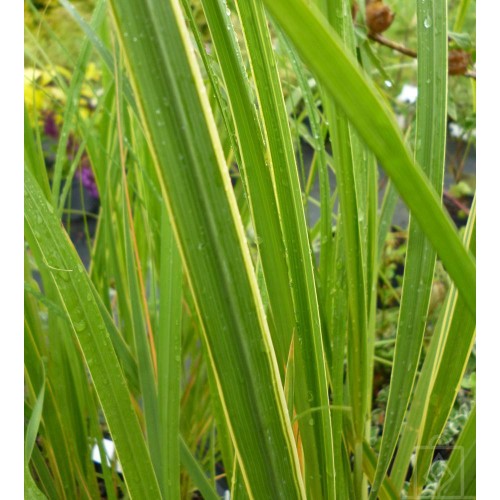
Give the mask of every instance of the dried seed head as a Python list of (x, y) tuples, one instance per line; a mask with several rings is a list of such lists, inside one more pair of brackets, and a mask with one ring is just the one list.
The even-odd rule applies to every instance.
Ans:
[(470, 62), (470, 55), (469, 53), (459, 49), (449, 50), (448, 59), (448, 71), (449, 75), (462, 75), (467, 72), (467, 68)]
[(391, 9), (380, 0), (370, 2), (366, 6), (366, 22), (370, 33), (375, 34), (385, 32), (391, 25), (395, 16)]

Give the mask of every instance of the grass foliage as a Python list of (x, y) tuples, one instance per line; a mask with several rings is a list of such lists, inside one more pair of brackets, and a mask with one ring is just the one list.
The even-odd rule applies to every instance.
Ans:
[[(444, 472), (434, 475), (433, 454), (449, 421), (475, 342), (475, 201), (461, 235), (442, 206), (448, 96), (448, 6), (446, 0), (422, 0), (416, 7), (418, 98), (415, 123), (404, 138), (393, 110), (373, 75), (383, 71), (368, 41), (362, 5), (354, 26), (350, 1), (252, 0), (228, 2), (221, 0), (97, 0), (91, 16), (82, 16), (68, 0), (60, 0), (59, 7), (85, 40), (64, 71), (59, 65), (66, 43), (44, 23), (44, 35), (58, 48), (55, 62), (31, 27), (27, 30), (25, 130), (25, 492), (28, 498), (118, 498), (191, 498), (196, 490), (205, 498), (220, 498), (222, 483), (231, 491), (231, 498), (389, 499), (433, 493), (456, 497), (475, 494), (475, 407), (465, 424)], [(71, 242), (71, 185), (78, 181), (84, 161), (99, 193), (99, 213), (81, 212), (89, 259), (86, 267)], [(387, 238), (398, 194), (411, 211), (400, 299), (384, 264)], [(390, 367), (382, 437), (374, 447), (371, 431), (377, 404), (373, 391), (381, 364)], [(379, 339), (381, 278), (400, 304), (394, 315), (392, 339)], [(452, 280), (441, 308), (434, 305), (436, 259)], [(53, 162), (48, 172), (44, 126), (51, 117), (60, 131), (52, 139)], [(460, 1), (454, 21), (457, 32), (463, 26), (470, 2)], [(379, 196), (379, 164), (389, 179), (383, 198)], [(107, 458), (103, 436), (112, 439), (117, 455)], [(89, 457), (96, 446), (102, 460), (98, 470)], [(39, 6), (29, 2), (36, 19), (45, 22)], [(390, 359), (380, 357), (380, 347), (390, 345)], [(319, 218), (311, 222), (310, 209), (319, 206)], [(57, 111), (54, 117), (44, 114), (41, 104)], [(301, 154), (306, 146), (313, 152), (310, 162)]]

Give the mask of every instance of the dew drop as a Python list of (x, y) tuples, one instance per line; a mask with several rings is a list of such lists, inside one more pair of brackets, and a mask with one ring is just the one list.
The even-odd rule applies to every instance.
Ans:
[(61, 273), (59, 274), (63, 281), (67, 282), (69, 281), (69, 277), (68, 272), (64, 271), (61, 271), (63, 272), (59, 272)]
[(429, 16), (427, 16), (424, 21), (424, 27), (427, 29), (431, 27), (432, 23), (432, 22)]
[(86, 327), (86, 325), (84, 321), (81, 321), (74, 323), (75, 330), (78, 332), (82, 332)]

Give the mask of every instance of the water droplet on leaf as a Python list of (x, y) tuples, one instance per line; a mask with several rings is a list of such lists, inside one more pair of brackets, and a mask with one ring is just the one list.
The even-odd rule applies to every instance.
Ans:
[(77, 332), (81, 332), (85, 330), (86, 326), (85, 322), (83, 321), (78, 321), (80, 322), (75, 322), (74, 325), (75, 329)]

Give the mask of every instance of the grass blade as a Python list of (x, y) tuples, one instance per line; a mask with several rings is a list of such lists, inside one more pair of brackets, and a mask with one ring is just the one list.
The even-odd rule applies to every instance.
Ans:
[(476, 493), (476, 406), (474, 406), (462, 431), (455, 445), (437, 489), (435, 493), (435, 498), (462, 498), (466, 497), (470, 498), (475, 497)]
[(380, 212), (377, 243), (377, 254), (380, 258), (383, 254), (384, 245), (389, 231), (390, 229), (394, 213), (398, 199), (398, 194), (393, 183), (389, 180), (385, 190)]
[[(429, 304), (435, 265), (435, 252), (420, 226), (411, 214), (400, 312), (396, 337), (396, 345), (383, 434), (375, 480), (370, 495), (370, 500), (375, 500), (383, 477), (386, 473), (394, 451), (408, 405), (417, 370)], [(418, 91), (415, 159), (417, 163), (424, 166), (424, 170), (436, 191), (441, 194), (443, 181), (446, 137), (447, 69), (447, 2), (443, 0), (437, 1), (425, 1), (417, 3), (418, 41)]]
[(82, 265), (60, 224), (29, 170), (25, 169), (25, 207), (26, 235), (32, 250), (40, 254), (40, 261), (45, 263), (59, 292), (61, 304), (64, 308), (84, 354), (110, 429), (113, 436), (125, 475), (127, 487), (131, 496), (141, 498), (161, 498), (157, 483), (138, 422), (130, 401), (130, 397), (117, 359), (100, 314)]
[(25, 103), (24, 110), (24, 145), (25, 163), (32, 173), (37, 179), (42, 189), (48, 198), (50, 198), (50, 187), (48, 179), (47, 171), (44, 160), (43, 153), (38, 132), (38, 128), (34, 129), (37, 133), (35, 139), (33, 136), (33, 129), (30, 122), (30, 118)]
[(256, 234), (269, 299), (269, 303), (277, 334), (273, 339), (281, 371), (284, 367), (292, 334), (295, 324), (292, 296), (290, 292), (287, 263), (283, 257), (285, 253), (279, 216), (273, 188), (272, 174), (267, 164), (265, 148), (256, 108), (252, 97), (247, 75), (237, 43), (235, 33), (223, 2), (202, 1), (222, 75), (234, 124), (241, 161), (240, 167), (243, 177)]
[[(295, 403), (297, 414), (312, 408), (326, 408), (328, 404), (327, 381), (319, 311), (310, 250), (297, 166), (281, 88), (276, 67), (273, 48), (263, 7), (259, 0), (237, 2), (237, 7), (247, 48), (266, 139), (277, 204), (282, 223), (281, 227), (286, 251), (285, 256), (289, 271), (289, 285), (292, 294), (296, 319), (294, 340), (295, 366), (297, 371)], [(308, 468), (306, 486), (311, 496), (328, 498), (334, 476), (330, 412), (312, 412), (310, 418), (299, 422), (301, 437)]]
[[(367, 222), (370, 205), (367, 190), (367, 169), (368, 163), (365, 159), (365, 146), (360, 142), (350, 124), (344, 111), (332, 100), (330, 95), (323, 89), (325, 108), (329, 121), (333, 155), (335, 159), (335, 169), (339, 195), (339, 216), (342, 221), (342, 239), (344, 243), (343, 251), (338, 253), (344, 260), (337, 260), (337, 266), (341, 261), (346, 269), (348, 317), (347, 354), (347, 371), (349, 402), (352, 408), (352, 419), (356, 441), (354, 452), (354, 487), (356, 496), (361, 498), (363, 486), (362, 459), (363, 451), (362, 447), (368, 414), (369, 374), (370, 364), (368, 354), (369, 345), (368, 336), (368, 309), (369, 299), (367, 291), (373, 289), (367, 285), (370, 280), (368, 269), (369, 242), (367, 238)], [(323, 12), (328, 21), (339, 36), (346, 51), (351, 54), (355, 52), (354, 35), (349, 15), (350, 7), (346, 1), (324, 4)]]
[(462, 32), (468, 8), (469, 8), (472, 0), (460, 0), (459, 7), (458, 5), (455, 21), (453, 27), (453, 31), (458, 33)]
[(186, 468), (193, 481), (199, 489), (205, 500), (220, 500), (206, 476), (204, 472), (187, 446), (184, 440), (179, 435), (180, 455), (183, 466)]
[(29, 469), (29, 464), (35, 443), (42, 416), (45, 391), (45, 374), (42, 364), (42, 384), (31, 413), (31, 416), (26, 430), (25, 437), (24, 464), (24, 478), (25, 498), (32, 499), (41, 499), (46, 498), (36, 485)]
[(120, 90), (121, 86), (120, 74), (117, 63), (115, 69), (115, 76), (117, 84), (117, 129), (121, 169), (122, 191), (121, 189), (122, 223), (124, 239), (125, 279), (126, 286), (129, 293), (133, 335), (137, 358), (139, 380), (144, 409), (146, 437), (151, 458), (158, 477), (161, 464), (161, 458), (160, 443), (158, 438), (160, 434), (159, 407), (157, 387), (157, 371), (156, 352), (153, 334), (148, 308), (137, 235), (129, 190), (125, 164), (126, 160), (123, 135), (124, 123), (122, 119), (121, 94)]
[[(474, 334), (474, 321), (454, 286), (449, 292), (436, 328), (417, 383), (415, 389), (405, 428), (402, 433), (391, 476), (396, 486), (401, 489), (403, 485), (415, 444), (419, 435), (427, 425), (426, 418), (435, 424), (434, 428), (438, 437), (441, 432), (454, 400), (468, 356)], [(466, 246), (475, 254), (475, 203), (469, 215), (469, 220), (464, 239)], [(447, 380), (447, 386), (436, 387), (435, 399), (432, 395), (439, 372), (441, 381)], [(443, 364), (443, 353), (447, 352), (447, 362)], [(421, 441), (430, 447), (432, 443)], [(422, 470), (426, 465), (422, 461)], [(430, 408), (431, 403), (433, 407), (432, 412)], [(457, 350), (455, 357), (455, 346)], [(443, 403), (443, 407), (438, 406)]]
[[(74, 5), (67, 0), (58, 0), (59, 2), (66, 10), (80, 28), (85, 34), (87, 38), (99, 55), (109, 71), (112, 75), (114, 72), (114, 59), (113, 55), (104, 44), (96, 32), (96, 26), (88, 22), (79, 14)], [(129, 81), (122, 75), (120, 75), (123, 80), (123, 91), (129, 105), (137, 112), (132, 92)]]
[[(424, 485), (433, 456), (433, 449), (442, 433), (454, 404), (475, 340), (475, 318), (464, 306), (462, 297), (458, 295), (453, 316), (447, 330), (439, 331), (440, 346), (437, 358), (432, 365), (424, 366), (423, 373), (427, 379), (424, 369), (432, 370), (431, 380), (427, 391), (423, 416), (419, 431), (416, 460), (418, 465), (410, 483), (410, 491), (420, 492)], [(471, 209), (468, 236), (475, 254), (475, 203)]]
[(257, 286), (229, 178), (202, 83), (179, 6), (176, 2), (151, 1), (146, 3), (136, 0), (125, 4), (118, 1), (111, 1), (112, 11), (121, 45), (124, 49), (132, 83), (154, 160), (158, 178), (190, 286), (193, 292), (208, 350), (206, 360), (213, 365), (227, 421), (241, 465), (246, 486), (254, 496), (274, 494), (278, 497), (296, 498), (301, 496), (301, 482), (298, 472), (298, 461), (287, 414), (277, 366)]
[(293, 47), (283, 34), (278, 30), (279, 41), (290, 61), (302, 93), (311, 131), (315, 153), (314, 165), (310, 169), (317, 168), (319, 181), (321, 211), (320, 212), (320, 260), (319, 264), (320, 280), (317, 284), (318, 290), (318, 299), (323, 306), (322, 321), (322, 330), (324, 342), (324, 348), (327, 361), (330, 365), (331, 359), (329, 340), (328, 322), (325, 318), (330, 318), (333, 305), (331, 290), (333, 278), (333, 256), (334, 248), (332, 232), (332, 204), (330, 198), (329, 174), (327, 164), (327, 157), (320, 120), (313, 93), (308, 81), (305, 69)]
[(166, 210), (162, 216), (162, 229), (160, 279), (160, 324), (157, 336), (158, 354), (158, 389), (160, 434), (158, 439), (161, 447), (161, 470), (159, 476), (159, 482), (164, 498), (180, 499), (180, 452), (179, 447), (180, 391), (181, 355), (182, 282), (182, 265)]
[(25, 465), (24, 470), (24, 498), (27, 500), (42, 500), (47, 498), (38, 488), (32, 477), (27, 465)]

